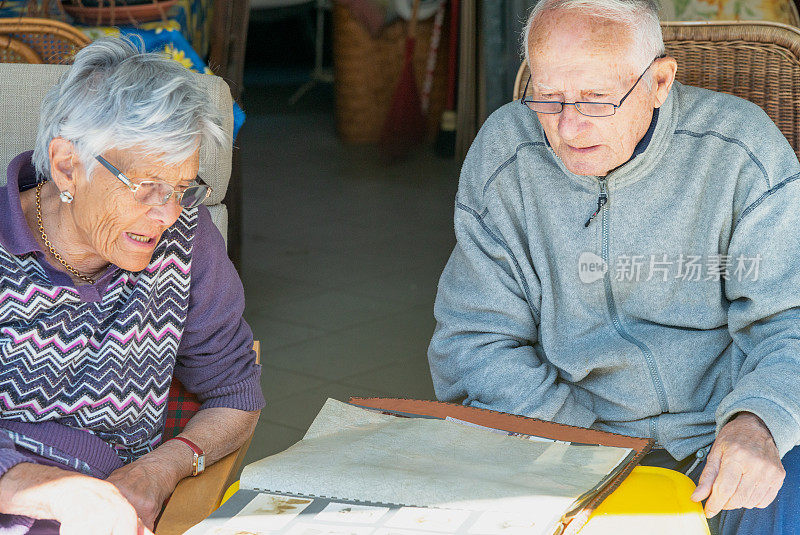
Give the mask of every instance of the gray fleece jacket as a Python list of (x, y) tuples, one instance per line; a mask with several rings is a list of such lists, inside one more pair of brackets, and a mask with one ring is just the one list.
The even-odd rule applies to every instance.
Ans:
[[(604, 177), (580, 176), (569, 172), (548, 145), (536, 116), (516, 100), (497, 111), (485, 122), (463, 165), (454, 213), (457, 244), (441, 276), (435, 307), (437, 326), (428, 353), (436, 394), (442, 400), (464, 399), (465, 404), (575, 425), (651, 438), (680, 460), (713, 442), (717, 430), (740, 411), (756, 413), (768, 426), (782, 455), (800, 442), (800, 165), (781, 132), (759, 107), (742, 99), (675, 83), (660, 113), (645, 151)], [(585, 226), (599, 205), (599, 213)]]

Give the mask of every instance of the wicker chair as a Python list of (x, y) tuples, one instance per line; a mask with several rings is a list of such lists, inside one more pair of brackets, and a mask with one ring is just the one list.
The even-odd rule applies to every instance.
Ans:
[(24, 17), (0, 19), (0, 60), (4, 63), (35, 63), (66, 64), (70, 63), (75, 53), (91, 41), (84, 34), (72, 26), (55, 20)]
[(42, 63), (41, 57), (33, 49), (23, 42), (6, 35), (0, 35), (0, 62), (5, 63)]
[[(762, 22), (662, 22), (665, 45), (669, 54), (676, 58), (678, 65), (677, 79), (682, 83), (728, 93), (744, 98), (761, 106), (777, 125), (800, 157), (800, 29), (776, 23)], [(518, 72), (514, 90), (514, 100), (520, 98), (529, 74), (528, 67), (524, 62)]]

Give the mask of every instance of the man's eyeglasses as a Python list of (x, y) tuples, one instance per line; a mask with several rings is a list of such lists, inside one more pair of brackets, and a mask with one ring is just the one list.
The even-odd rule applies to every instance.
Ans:
[(530, 74), (520, 102), (535, 112), (545, 114), (559, 114), (563, 110), (564, 106), (571, 105), (575, 107), (577, 111), (583, 115), (593, 117), (604, 117), (614, 115), (616, 111), (633, 91), (645, 74), (656, 60), (667, 56), (665, 55), (660, 55), (653, 60), (637, 79), (631, 88), (620, 100), (618, 104), (603, 102), (584, 101), (568, 102), (535, 100), (530, 97), (526, 96), (531, 79)]
[(133, 194), (135, 200), (142, 204), (150, 206), (161, 206), (167, 204), (174, 194), (179, 205), (184, 208), (193, 208), (200, 205), (212, 192), (212, 188), (197, 177), (194, 184), (181, 191), (176, 191), (172, 185), (160, 180), (145, 180), (139, 183), (133, 183), (130, 179), (100, 155), (94, 157), (108, 170), (129, 188)]

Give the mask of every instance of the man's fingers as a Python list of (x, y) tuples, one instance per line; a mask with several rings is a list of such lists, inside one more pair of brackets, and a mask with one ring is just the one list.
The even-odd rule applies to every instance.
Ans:
[(723, 509), (730, 509), (743, 508), (750, 509), (756, 507), (765, 496), (770, 489), (770, 480), (762, 478), (763, 474), (754, 473), (752, 471), (743, 473), (737, 490), (732, 500)]
[(723, 509), (737, 501), (739, 498), (734, 496), (741, 480), (742, 474), (741, 467), (736, 463), (730, 464), (725, 462), (721, 467), (713, 484), (711, 493), (705, 505), (705, 511), (707, 518), (713, 517)]
[(700, 476), (697, 488), (694, 491), (690, 497), (692, 501), (699, 502), (706, 499), (711, 493), (713, 484), (719, 471), (720, 465), (720, 458), (713, 451), (709, 454), (707, 462)]
[(769, 506), (775, 499), (782, 485), (771, 485), (767, 490), (764, 495), (754, 507), (761, 508), (765, 508)]
[[(755, 481), (751, 482), (752, 491), (743, 504), (743, 507), (750, 508), (766, 508), (776, 497), (783, 484), (785, 477), (785, 471), (782, 465), (768, 467), (757, 474), (753, 474)], [(740, 486), (746, 482), (744, 477)]]
[(742, 412), (721, 428), (708, 456), (707, 465), (704, 469), (697, 488), (691, 497), (695, 502), (706, 498), (705, 509), (706, 516), (711, 518), (724, 509), (765, 507), (775, 499), (785, 477), (785, 470), (781, 463), (779, 453), (771, 433), (762, 420), (750, 413)]
[(764, 501), (767, 496), (771, 491), (770, 485), (765, 483), (766, 484), (759, 485), (754, 488), (749, 497), (745, 500), (744, 505), (745, 508), (758, 508), (760, 504)]

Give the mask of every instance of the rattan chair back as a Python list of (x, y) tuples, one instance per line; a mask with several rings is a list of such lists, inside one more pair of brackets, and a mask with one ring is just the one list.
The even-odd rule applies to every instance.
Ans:
[(71, 63), (75, 53), (90, 42), (89, 38), (76, 28), (56, 20), (25, 17), (0, 18), (0, 61), (8, 63), (34, 63), (67, 64)]
[[(677, 79), (682, 83), (735, 95), (755, 103), (763, 108), (784, 134), (795, 151), (800, 155), (800, 29), (777, 22), (671, 22), (661, 23), (667, 52), (678, 61)], [(514, 100), (521, 98), (529, 73), (528, 66), (523, 62), (518, 72), (514, 89)]]
[(6, 35), (0, 35), (0, 62), (7, 63), (42, 63), (41, 58), (31, 47), (19, 40)]

